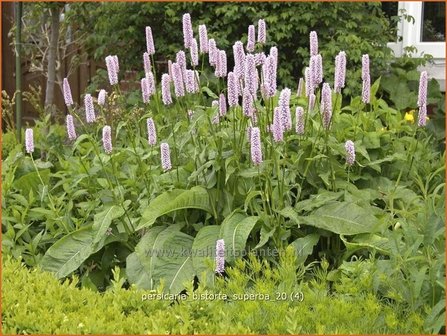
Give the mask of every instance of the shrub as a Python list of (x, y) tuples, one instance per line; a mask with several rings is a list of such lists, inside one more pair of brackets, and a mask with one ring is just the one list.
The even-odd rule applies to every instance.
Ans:
[(132, 288), (128, 290), (122, 289), (121, 273), (115, 269), (115, 281), (103, 295), (87, 289), (77, 289), (77, 279), (67, 280), (61, 284), (50, 274), (37, 269), (28, 270), (18, 261), (6, 259), (3, 268), (2, 301), (2, 327), (5, 334), (27, 333), (32, 334), (143, 334), (150, 333), (191, 334), (196, 333), (205, 334), (267, 333), (271, 334), (356, 333), (362, 334), (377, 333), (424, 333), (424, 319), (426, 315), (422, 309), (410, 312), (380, 300), (373, 294), (371, 284), (372, 274), (365, 271), (353, 278), (344, 276), (338, 282), (339, 292), (331, 293), (324, 264), (319, 268), (315, 268), (319, 276), (309, 282), (302, 281), (306, 270), (297, 267), (296, 260), (290, 252), (283, 255), (278, 267), (272, 268), (266, 261), (251, 257), (247, 262), (239, 261), (234, 268), (227, 268), (228, 279), (216, 278), (215, 289), (207, 288), (201, 284), (194, 292), (190, 284), (185, 295), (176, 301), (169, 298), (155, 298), (162, 290), (143, 291)]
[(393, 37), (393, 28), (382, 12), (380, 3), (374, 2), (345, 3), (329, 2), (300, 2), (278, 3), (256, 2), (238, 4), (230, 3), (139, 3), (87, 4), (91, 8), (87, 13), (100, 19), (85, 26), (89, 36), (87, 43), (96, 59), (102, 59), (109, 54), (117, 54), (126, 69), (134, 69), (141, 66), (144, 43), (143, 34), (145, 26), (152, 26), (155, 42), (157, 46), (155, 57), (159, 61), (171, 59), (182, 46), (179, 34), (166, 32), (177, 32), (181, 27), (181, 14), (189, 11), (196, 27), (200, 24), (206, 24), (211, 38), (216, 38), (218, 47), (226, 50), (232, 60), (231, 45), (240, 38), (245, 44), (248, 24), (254, 24), (259, 18), (265, 18), (268, 29), (268, 47), (275, 45), (280, 46), (279, 61), (280, 69), (278, 74), (282, 85), (290, 87), (296, 85), (298, 78), (304, 75), (303, 71), (309, 57), (308, 38), (310, 31), (315, 30), (321, 36), (320, 47), (324, 61), (326, 81), (333, 78), (331, 64), (336, 53), (342, 49), (348, 52), (348, 70), (346, 94), (359, 94), (360, 88), (357, 80), (361, 54), (370, 54), (372, 61), (372, 72), (374, 79), (387, 68), (387, 64), (392, 58), (391, 50), (386, 45)]

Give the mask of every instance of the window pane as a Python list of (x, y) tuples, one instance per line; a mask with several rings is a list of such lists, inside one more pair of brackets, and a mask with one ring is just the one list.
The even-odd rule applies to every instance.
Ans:
[(445, 42), (445, 2), (423, 2), (423, 15), (422, 38), (422, 42)]
[(381, 2), (382, 11), (384, 12), (385, 17), (389, 20), (390, 24), (390, 28), (394, 37), (395, 38), (389, 41), (391, 42), (396, 42), (398, 38), (397, 34), (398, 12), (398, 2)]

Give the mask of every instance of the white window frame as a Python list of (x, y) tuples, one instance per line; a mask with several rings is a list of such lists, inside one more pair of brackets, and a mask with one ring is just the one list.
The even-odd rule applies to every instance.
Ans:
[(445, 42), (422, 42), (421, 38), (423, 14), (422, 11), (423, 2), (419, 1), (407, 1), (398, 3), (398, 10), (404, 9), (407, 15), (412, 16), (415, 20), (414, 24), (403, 20), (399, 23), (397, 28), (398, 32), (397, 34), (402, 37), (402, 40), (397, 42), (388, 43), (388, 45), (394, 52), (397, 57), (402, 56), (405, 47), (410, 46), (415, 46), (417, 49), (417, 56), (421, 56), (425, 54), (429, 54), (433, 56), (434, 59), (445, 59), (446, 50), (446, 46)]

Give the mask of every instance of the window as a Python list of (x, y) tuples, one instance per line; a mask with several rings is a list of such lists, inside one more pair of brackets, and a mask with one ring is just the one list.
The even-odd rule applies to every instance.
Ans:
[(422, 3), (422, 23), (422, 42), (445, 42), (445, 2), (433, 2), (429, 3)]
[(397, 31), (398, 38), (396, 42), (389, 43), (389, 47), (393, 49), (397, 57), (403, 54), (403, 49), (408, 46), (415, 46), (418, 51), (418, 55), (428, 54), (432, 55), (435, 59), (445, 59), (445, 2), (398, 2), (398, 11), (414, 17), (414, 23), (403, 20), (398, 24)]

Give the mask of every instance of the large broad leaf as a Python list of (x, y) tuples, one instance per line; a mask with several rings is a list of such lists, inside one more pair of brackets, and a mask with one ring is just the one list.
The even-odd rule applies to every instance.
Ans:
[(128, 256), (127, 261), (127, 275), (130, 282), (136, 284), (139, 288), (146, 289), (154, 289), (163, 279), (166, 291), (176, 294), (180, 292), (184, 287), (184, 282), (192, 280), (195, 274), (192, 262), (192, 250), (193, 238), (190, 236), (179, 231), (181, 227), (180, 225), (172, 225), (168, 227), (154, 227), (149, 230), (137, 245), (134, 253)]
[[(137, 287), (145, 289), (153, 289), (152, 277), (153, 267), (152, 252), (160, 237), (160, 233), (166, 229), (166, 226), (157, 226), (152, 228), (144, 235), (136, 246), (135, 251), (126, 258), (126, 272), (129, 282), (137, 285)], [(179, 226), (171, 226), (171, 229), (179, 230)]]
[(312, 254), (314, 246), (318, 243), (320, 236), (319, 234), (311, 234), (301, 238), (299, 238), (294, 241), (289, 246), (293, 246), (295, 250), (298, 262), (299, 263), (304, 263), (308, 256)]
[(238, 257), (243, 256), (243, 252), (245, 251), (246, 242), (249, 235), (255, 225), (260, 218), (256, 216), (252, 216), (248, 217), (242, 213), (234, 212), (226, 218), (221, 225), (219, 237), (224, 239), (225, 245), (225, 260), (230, 263)]
[(107, 229), (111, 226), (112, 220), (116, 219), (120, 217), (124, 214), (124, 210), (122, 207), (115, 205), (112, 206), (107, 208), (94, 216), (94, 220), (93, 229), (96, 230), (96, 235), (93, 241), (94, 244), (98, 243), (105, 236)]
[(39, 174), (35, 170), (34, 171), (26, 174), (17, 179), (13, 182), (13, 186), (19, 190), (20, 190), (23, 195), (29, 195), (31, 188), (35, 194), (38, 194), (39, 186), (41, 183), (39, 176), (40, 175), (44, 184), (43, 187), (48, 188), (48, 186), (50, 175), (50, 169), (44, 169), (39, 171)]
[(333, 201), (321, 207), (309, 215), (300, 217), (302, 223), (333, 232), (338, 234), (353, 235), (363, 233), (370, 233), (378, 231), (380, 223), (379, 221), (372, 213), (369, 209), (361, 207), (353, 203), (345, 202)]
[(153, 225), (157, 218), (168, 213), (178, 210), (192, 208), (197, 209), (201, 209), (210, 213), (213, 212), (207, 190), (199, 186), (196, 186), (189, 190), (175, 190), (163, 193), (156, 198), (150, 203), (148, 208), (144, 210), (141, 222), (137, 229), (138, 230)]
[(216, 242), (219, 238), (220, 226), (214, 225), (206, 226), (200, 229), (195, 238), (192, 247), (192, 260), (194, 269), (201, 282), (208, 282), (213, 278), (214, 272), (209, 270), (209, 264), (214, 264), (215, 254)]
[(83, 262), (91, 255), (99, 250), (103, 246), (99, 243), (94, 249), (92, 244), (96, 231), (90, 226), (75, 231), (60, 239), (48, 249), (41, 261), (41, 265), (44, 270), (52, 272), (59, 278), (65, 277), (80, 267)]
[(162, 253), (159, 253), (154, 259), (153, 279), (156, 284), (163, 279), (167, 291), (173, 294), (177, 294), (185, 288), (184, 284), (189, 281), (193, 281), (195, 274), (192, 261), (192, 251), (193, 237), (179, 231), (171, 233), (161, 246)]
[(347, 249), (345, 256), (350, 255), (361, 249), (368, 248), (376, 250), (381, 253), (388, 255), (391, 253), (391, 248), (390, 244), (389, 239), (375, 234), (361, 234), (356, 236), (351, 242), (347, 241), (342, 235), (341, 238), (345, 245)]
[[(337, 192), (332, 192), (320, 189), (316, 195), (311, 195), (310, 198), (296, 203), (295, 208), (296, 212), (306, 211), (310, 211), (314, 209), (322, 206), (332, 201), (338, 200), (344, 193), (343, 191)], [(286, 216), (288, 217), (292, 219), (292, 217)]]

